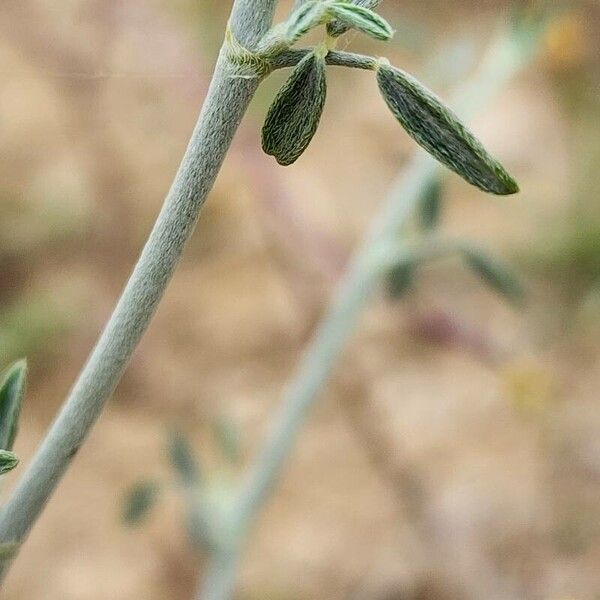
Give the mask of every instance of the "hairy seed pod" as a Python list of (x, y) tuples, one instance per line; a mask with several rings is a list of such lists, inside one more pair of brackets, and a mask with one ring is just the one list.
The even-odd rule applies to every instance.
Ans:
[(265, 153), (274, 156), (279, 164), (286, 166), (295, 162), (308, 146), (316, 131), (321, 117), (326, 97), (325, 59), (316, 53), (311, 53), (300, 61), (287, 81), (279, 91), (268, 112), (262, 131), (262, 146)]
[(412, 138), (443, 164), (458, 174), (471, 184), (487, 192), (499, 195), (513, 194), (519, 191), (518, 185), (497, 160), (492, 157), (483, 146), (450, 109), (439, 99), (412, 76), (382, 61), (378, 69), (377, 78), (380, 91), (388, 106), (396, 118)]
[[(345, 22), (338, 19), (336, 19), (327, 24), (327, 32), (330, 37), (339, 37), (351, 29), (351, 26)], [(369, 9), (374, 9), (382, 0), (352, 0), (352, 4)]]

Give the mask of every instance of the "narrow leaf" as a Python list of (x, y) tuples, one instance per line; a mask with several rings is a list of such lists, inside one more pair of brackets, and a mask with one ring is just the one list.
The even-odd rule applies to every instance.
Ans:
[(518, 185), (497, 160), (493, 158), (476, 138), (446, 106), (436, 96), (410, 75), (386, 63), (380, 63), (377, 78), (381, 93), (393, 114), (411, 137), (438, 160), (473, 185), (487, 192), (502, 195), (512, 194), (518, 192)]
[(13, 453), (9, 451), (5, 450), (0, 450), (0, 474), (3, 474), (12, 470), (18, 465), (19, 461), (18, 457)]
[(328, 5), (329, 14), (337, 21), (341, 22), (348, 27), (354, 28), (376, 39), (387, 41), (393, 37), (394, 31), (387, 21), (379, 15), (368, 8), (357, 4), (352, 4), (344, 2), (334, 2)]
[(195, 484), (199, 482), (201, 478), (201, 471), (192, 449), (184, 435), (180, 432), (174, 432), (170, 434), (168, 442), (168, 452), (170, 463), (178, 474), (182, 481), (187, 484)]
[(156, 482), (150, 481), (136, 483), (128, 493), (125, 501), (122, 518), (124, 523), (131, 525), (138, 525), (146, 518), (156, 502), (160, 488)]
[(520, 303), (525, 295), (521, 284), (513, 272), (505, 265), (477, 249), (471, 248), (463, 248), (463, 253), (466, 264), (491, 288), (512, 302), (516, 303)]
[(413, 261), (404, 261), (393, 267), (388, 273), (387, 278), (387, 288), (389, 296), (394, 300), (398, 300), (408, 293), (414, 282), (417, 264)]
[(286, 166), (295, 162), (307, 148), (318, 127), (326, 98), (326, 90), (325, 61), (323, 57), (314, 53), (310, 53), (300, 61), (287, 81), (278, 93), (268, 112), (262, 132), (262, 145), (265, 153), (274, 156), (279, 164)]
[(420, 201), (420, 219), (422, 227), (426, 230), (434, 229), (439, 224), (442, 206), (442, 184), (440, 178), (435, 178), (424, 187)]
[(6, 372), (0, 385), (0, 449), (12, 450), (18, 429), (18, 423), (22, 401), (25, 393), (25, 388), (27, 373), (27, 364), (25, 360), (21, 360), (12, 365)]
[(297, 9), (293, 11), (286, 22), (285, 31), (285, 35), (286, 41), (291, 45), (312, 29), (322, 23), (323, 19), (326, 14), (326, 6), (321, 2), (313, 1), (300, 5)]

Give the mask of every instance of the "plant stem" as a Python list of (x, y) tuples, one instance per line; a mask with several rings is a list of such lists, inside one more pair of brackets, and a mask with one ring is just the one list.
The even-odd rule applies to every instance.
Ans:
[[(332, 50), (328, 52), (325, 58), (326, 63), (331, 66), (338, 66), (354, 68), (366, 70), (373, 70), (377, 63), (377, 59), (373, 57), (365, 55), (349, 52)], [(273, 69), (292, 67), (299, 63), (312, 49), (300, 49), (291, 49), (277, 55), (271, 64)]]
[[(199, 118), (177, 174), (149, 238), (112, 315), (66, 401), (47, 435), (0, 514), (0, 543), (22, 543), (43, 509), (73, 458), (99, 416), (104, 405), (116, 387), (129, 360), (147, 327), (180, 259), (186, 242), (193, 232), (200, 211), (212, 186), (240, 122), (259, 84), (259, 79), (231, 77), (228, 71), (226, 53), (222, 50)], [(276, 0), (235, 0), (230, 21), (231, 27), (237, 39), (251, 49), (271, 25)], [(7, 560), (0, 566), (0, 581), (4, 577), (11, 561)]]
[[(231, 560), (221, 556), (215, 558), (204, 586), (198, 592), (197, 600), (227, 600), (232, 596), (240, 551), (257, 514), (276, 482), (310, 409), (327, 381), (346, 342), (356, 325), (360, 313), (379, 282), (378, 255), (398, 236), (419, 202), (423, 188), (438, 176), (439, 164), (419, 150), (407, 170), (397, 178), (365, 237), (360, 248), (352, 259), (329, 308), (306, 351), (302, 361), (284, 396), (282, 404), (261, 451), (251, 467), (240, 497), (235, 517), (236, 547), (228, 552)], [(486, 104), (527, 61), (509, 32), (502, 30), (492, 41), (478, 71), (470, 82), (457, 91), (452, 104), (462, 113), (469, 113)]]

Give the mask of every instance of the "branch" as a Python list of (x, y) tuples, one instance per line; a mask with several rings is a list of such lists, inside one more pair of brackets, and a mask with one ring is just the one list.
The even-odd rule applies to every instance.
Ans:
[[(279, 413), (275, 416), (271, 430), (249, 473), (235, 512), (233, 530), (236, 537), (226, 555), (215, 557), (204, 585), (198, 592), (197, 600), (226, 600), (232, 596), (240, 553), (248, 533), (259, 511), (275, 484), (310, 410), (331, 374), (347, 340), (355, 328), (360, 313), (371, 296), (379, 280), (381, 249), (396, 238), (416, 207), (424, 187), (438, 176), (439, 164), (429, 156), (419, 152), (406, 170), (399, 175), (354, 257), (334, 296), (333, 302), (319, 326), (285, 395)], [(491, 43), (478, 72), (468, 84), (458, 90), (453, 103), (464, 114), (484, 106), (527, 61), (511, 36), (503, 30)], [(347, 53), (334, 53), (343, 55), (341, 60), (346, 60)]]
[[(366, 70), (373, 70), (377, 63), (377, 59), (373, 57), (360, 54), (342, 51), (329, 51), (325, 58), (327, 64), (333, 66), (337, 66), (354, 68)], [(292, 49), (283, 52), (274, 57), (270, 65), (274, 69), (278, 69), (292, 67), (296, 65), (312, 50), (308, 49)]]
[[(118, 383), (129, 360), (147, 327), (180, 259), (184, 246), (194, 229), (200, 211), (212, 186), (240, 122), (259, 84), (259, 78), (248, 79), (232, 77), (227, 73), (228, 63), (226, 53), (222, 50), (200, 115), (180, 167), (150, 236), (112, 315), (65, 403), (43, 442), (0, 514), (0, 543), (21, 544), (34, 524)], [(235, 0), (230, 21), (235, 37), (251, 49), (270, 27), (277, 0)], [(0, 581), (6, 575), (10, 562), (8, 558), (0, 567)]]

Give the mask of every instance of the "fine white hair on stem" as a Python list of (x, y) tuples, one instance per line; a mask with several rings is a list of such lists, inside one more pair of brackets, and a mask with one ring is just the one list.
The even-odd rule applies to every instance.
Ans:
[[(226, 52), (221, 51), (205, 101), (182, 162), (153, 229), (118, 303), (86, 364), (77, 379), (59, 414), (0, 514), (0, 544), (21, 544), (44, 508), (74, 456), (84, 441), (119, 381), (134, 351), (147, 328), (179, 261), (185, 245), (193, 231), (201, 209), (212, 186), (240, 122), (259, 84), (259, 79), (229, 78)], [(235, 0), (230, 17), (230, 26), (238, 40), (248, 48), (253, 48), (270, 27), (277, 0)], [(0, 566), (0, 581), (4, 578), (11, 561), (7, 558)]]

